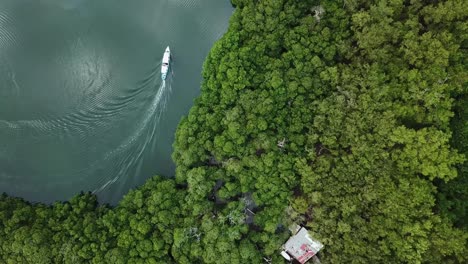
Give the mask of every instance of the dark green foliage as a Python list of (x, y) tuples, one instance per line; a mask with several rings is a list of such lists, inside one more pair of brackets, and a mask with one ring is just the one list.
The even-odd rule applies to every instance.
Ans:
[(231, 18), (229, 30), (213, 47), (204, 65), (202, 93), (177, 130), (173, 156), (177, 166), (175, 180), (151, 179), (139, 189), (130, 192), (116, 208), (97, 207), (94, 195), (80, 195), (66, 203), (58, 203), (52, 206), (31, 205), (21, 200), (2, 196), (0, 203), (0, 258), (8, 263), (28, 262), (161, 263), (242, 263), (283, 262), (278, 250), (290, 235), (288, 228), (293, 223), (303, 224), (326, 246), (320, 254), (323, 263), (462, 263), (468, 260), (466, 223), (467, 215), (467, 154), (466, 53), (468, 5), (459, 0), (437, 1), (363, 1), (232, 0), (236, 10)]
[[(450, 219), (459, 227), (466, 229), (468, 229), (468, 162), (466, 161), (458, 166), (458, 171), (459, 177), (446, 183), (442, 182), (438, 184), (439, 191), (438, 196), (439, 199), (438, 204), (442, 214)], [(465, 94), (457, 99), (457, 103), (455, 109), (455, 115), (451, 123), (453, 132), (452, 145), (468, 157), (468, 95)]]
[[(300, 1), (234, 1), (238, 8), (232, 17), (230, 30), (213, 48), (204, 66), (204, 80), (202, 94), (178, 129), (173, 157), (177, 164), (177, 182), (189, 182), (189, 201), (197, 206), (187, 208), (185, 213), (199, 219), (189, 225), (201, 226), (208, 215), (217, 220), (219, 213), (241, 203), (247, 193), (251, 196), (256, 206), (252, 224), (247, 224), (249, 231), (238, 240), (230, 240), (230, 246), (237, 249), (244, 240), (255, 244), (260, 253), (256, 261), (261, 262), (261, 256), (275, 257), (288, 232), (282, 227), (294, 222), (305, 224), (325, 245), (321, 260), (326, 263), (381, 263), (462, 262), (466, 259), (467, 233), (453, 227), (445, 214), (436, 214), (437, 181), (454, 182), (462, 179), (456, 169), (466, 158), (450, 146), (451, 134), (449, 122), (453, 115), (453, 95), (463, 91), (466, 80), (462, 45), (466, 39), (466, 6), (459, 1), (445, 1), (438, 3), (419, 1), (321, 1)], [(223, 251), (211, 247), (209, 242), (200, 241), (201, 251), (221, 255)], [(214, 260), (186, 252), (186, 259)], [(454, 200), (454, 193), (446, 195), (447, 205), (464, 200)], [(206, 201), (213, 195), (223, 203)], [(463, 189), (451, 189), (458, 194)], [(452, 213), (463, 218), (458, 211)], [(212, 188), (221, 181), (219, 188)]]
[(179, 223), (180, 207), (179, 202), (182, 198), (182, 192), (176, 190), (174, 182), (155, 177), (149, 180), (142, 186), (126, 195), (116, 208), (111, 210), (104, 206), (98, 206), (95, 195), (88, 194), (81, 194), (64, 203), (56, 203), (50, 206), (28, 203), (21, 199), (8, 197), (3, 194), (0, 198), (0, 262), (6, 263), (170, 263), (169, 251), (173, 241), (173, 231)]

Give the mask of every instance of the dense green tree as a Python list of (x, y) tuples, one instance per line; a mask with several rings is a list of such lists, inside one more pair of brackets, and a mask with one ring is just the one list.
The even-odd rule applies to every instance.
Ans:
[[(439, 189), (438, 198), (438, 208), (442, 214), (452, 220), (457, 226), (466, 230), (468, 229), (468, 161), (466, 161), (458, 166), (458, 171), (459, 177), (447, 182), (440, 181), (437, 185)], [(452, 145), (468, 157), (468, 98), (465, 91), (465, 95), (458, 98), (458, 102), (455, 109), (455, 116), (451, 122), (451, 126), (453, 130)]]
[(128, 193), (118, 205), (111, 210), (105, 206), (98, 206), (96, 196), (89, 194), (81, 194), (64, 203), (58, 202), (50, 206), (28, 203), (23, 200), (2, 195), (0, 199), (1, 220), (0, 225), (0, 261), (7, 263), (123, 263), (168, 263), (169, 250), (173, 242), (173, 230), (177, 226), (180, 209), (179, 201), (183, 199), (181, 191), (177, 190), (174, 182), (156, 177), (149, 180), (141, 187)]
[[(213, 48), (204, 66), (202, 94), (178, 129), (173, 157), (178, 166), (177, 178), (184, 183), (191, 171), (205, 170), (203, 197), (216, 196), (211, 205), (205, 201), (204, 211), (190, 209), (186, 213), (200, 216), (223, 210), (249, 193), (255, 206), (255, 215), (249, 227), (250, 237), (265, 258), (273, 257), (284, 240), (282, 226), (295, 222), (305, 224), (326, 245), (322, 255), (325, 262), (335, 263), (356, 262), (410, 262), (464, 261), (467, 235), (461, 231), (453, 228), (445, 216), (432, 213), (436, 210), (437, 182), (456, 181), (460, 176), (456, 166), (464, 161), (464, 156), (450, 146), (451, 135), (449, 122), (453, 115), (454, 94), (462, 92), (466, 81), (461, 46), (466, 39), (466, 9), (459, 0), (436, 3), (420, 1), (346, 1), (342, 3), (305, 1), (233, 1), (238, 9), (231, 20), (230, 30)], [(443, 247), (438, 243), (453, 234)], [(196, 183), (188, 179), (190, 189)], [(445, 199), (453, 201), (453, 194)]]
[(430, 1), (374, 0), (319, 1), (311, 0), (231, 0), (236, 9), (231, 18), (228, 32), (214, 45), (203, 66), (201, 94), (187, 116), (182, 119), (176, 133), (173, 156), (176, 166), (175, 179), (151, 178), (142, 186), (129, 192), (116, 207), (99, 206), (94, 195), (81, 194), (66, 202), (58, 202), (52, 205), (33, 204), (4, 195), (0, 196), (0, 262), (11, 263), (246, 263), (283, 262), (278, 250), (290, 235), (288, 227), (295, 223), (305, 226), (326, 246), (319, 255), (323, 263), (465, 263), (468, 255), (467, 210), (468, 172), (466, 158), (468, 148), (466, 50), (468, 5), (458, 0)]

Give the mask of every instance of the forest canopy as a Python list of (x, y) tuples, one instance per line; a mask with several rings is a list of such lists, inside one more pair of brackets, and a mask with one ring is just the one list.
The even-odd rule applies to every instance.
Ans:
[(98, 204), (95, 196), (83, 193), (66, 202), (57, 202), (52, 205), (34, 204), (4, 194), (0, 198), (0, 262), (13, 263), (262, 263), (283, 263), (279, 248), (291, 234), (287, 228), (294, 224), (305, 226), (325, 247), (319, 254), (322, 263), (466, 263), (468, 259), (468, 106), (466, 51), (468, 42), (468, 6), (462, 1), (347, 0), (343, 1), (287, 0), (231, 0), (235, 8), (227, 33), (213, 46), (203, 66), (201, 92), (187, 116), (182, 119), (176, 133), (173, 156), (176, 166), (175, 178), (152, 177), (142, 186), (129, 192), (116, 207)]

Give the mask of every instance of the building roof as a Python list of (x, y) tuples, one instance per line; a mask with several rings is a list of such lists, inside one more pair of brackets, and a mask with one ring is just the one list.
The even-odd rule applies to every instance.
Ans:
[(302, 264), (306, 262), (311, 258), (319, 251), (323, 248), (323, 244), (316, 240), (311, 237), (310, 236), (305, 228), (300, 228), (299, 231), (286, 242), (283, 247), (286, 252), (292, 257)]

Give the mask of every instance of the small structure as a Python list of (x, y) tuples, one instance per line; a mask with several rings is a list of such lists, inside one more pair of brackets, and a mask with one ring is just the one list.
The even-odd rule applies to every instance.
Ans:
[(281, 148), (284, 148), (286, 142), (286, 138), (282, 138), (284, 139), (280, 141), (278, 141), (277, 146)]
[(320, 22), (321, 18), (321, 16), (325, 11), (323, 7), (319, 5), (320, 6), (316, 6), (312, 8), (313, 13), (314, 11), (314, 16), (317, 22)]
[(286, 260), (290, 261), (295, 260), (300, 263), (303, 264), (313, 257), (323, 248), (323, 244), (316, 240), (311, 237), (306, 229), (302, 227), (300, 227), (296, 234), (289, 239), (283, 246), (283, 250), (281, 254)]

